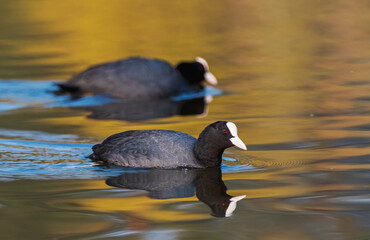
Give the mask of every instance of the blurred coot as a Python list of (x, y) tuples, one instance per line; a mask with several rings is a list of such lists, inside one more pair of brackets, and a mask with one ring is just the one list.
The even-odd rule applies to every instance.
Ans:
[(124, 99), (145, 100), (165, 98), (189, 91), (194, 87), (201, 87), (203, 80), (212, 85), (216, 85), (217, 81), (213, 74), (209, 72), (209, 67), (207, 62), (203, 58), (197, 57), (193, 62), (183, 62), (174, 67), (167, 62), (162, 60), (139, 57), (133, 57), (125, 59), (93, 66), (77, 74), (67, 81), (63, 83), (56, 83), (60, 88), (61, 92), (68, 92), (74, 95), (81, 95), (85, 93), (102, 94), (108, 95), (115, 98)]

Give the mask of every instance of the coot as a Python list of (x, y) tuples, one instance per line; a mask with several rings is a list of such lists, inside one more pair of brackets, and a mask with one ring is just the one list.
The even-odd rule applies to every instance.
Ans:
[(246, 146), (238, 136), (236, 126), (233, 122), (219, 121), (208, 125), (201, 133), (197, 139), (187, 134), (181, 132), (165, 130), (145, 130), (127, 131), (110, 136), (101, 143), (93, 146), (93, 153), (89, 157), (95, 161), (102, 161), (108, 164), (126, 167), (145, 168), (203, 168), (217, 166), (221, 165), (222, 155), (225, 149), (232, 146), (236, 146), (242, 149), (247, 150)]
[(93, 66), (82, 72), (74, 76), (66, 82), (57, 84), (62, 91), (71, 93), (75, 95), (85, 93), (104, 94), (121, 99), (130, 99), (141, 100), (158, 99), (167, 97), (191, 90), (191, 86), (201, 86), (201, 81), (205, 81), (212, 85), (216, 85), (217, 81), (213, 74), (209, 72), (209, 67), (206, 61), (202, 58), (198, 57), (192, 62), (182, 62), (175, 68), (167, 62), (162, 60), (139, 57), (133, 57), (125, 59)]

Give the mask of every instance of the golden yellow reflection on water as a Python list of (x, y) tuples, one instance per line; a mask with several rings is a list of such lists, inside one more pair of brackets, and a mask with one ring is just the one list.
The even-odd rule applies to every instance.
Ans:
[[(79, 210), (84, 209), (92, 211), (109, 212), (113, 213), (118, 212), (123, 212), (129, 215), (133, 215), (138, 218), (146, 219), (147, 221), (156, 222), (190, 221), (206, 219), (213, 218), (207, 213), (203, 214), (195, 213), (190, 213), (186, 211), (172, 210), (161, 209), (162, 204), (164, 204), (164, 200), (150, 199), (146, 196), (134, 196), (136, 197), (114, 198), (90, 199), (79, 199), (72, 202), (77, 205)], [(170, 199), (165, 201), (165, 204), (170, 204), (174, 202), (185, 202), (189, 201), (196, 202), (197, 200), (194, 196), (193, 198), (177, 199)]]

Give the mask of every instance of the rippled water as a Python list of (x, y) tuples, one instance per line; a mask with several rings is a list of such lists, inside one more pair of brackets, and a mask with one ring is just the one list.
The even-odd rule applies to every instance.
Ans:
[[(210, 4), (203, 1), (159, 1), (149, 4), (144, 1), (89, 1), (6, 1), (0, 6), (0, 162), (0, 233), (3, 239), (272, 239), (370, 239), (370, 52), (369, 3), (365, 1), (301, 1), (297, 2), (279, 1), (215, 1)], [(234, 148), (225, 151), (221, 177), (219, 171), (149, 171), (102, 166), (87, 159), (92, 145), (117, 132), (135, 129), (166, 129), (182, 131), (197, 136), (206, 125), (217, 120), (228, 120), (237, 123), (240, 136), (249, 148), (247, 152)], [(62, 81), (93, 64), (136, 55), (163, 58), (174, 64), (200, 56), (206, 58), (219, 82), (217, 89), (208, 87), (205, 91), (176, 97), (170, 101), (125, 104), (104, 96), (88, 96), (78, 99), (56, 94), (54, 82)], [(230, 218), (218, 218), (215, 207), (226, 194), (233, 196), (246, 195)]]

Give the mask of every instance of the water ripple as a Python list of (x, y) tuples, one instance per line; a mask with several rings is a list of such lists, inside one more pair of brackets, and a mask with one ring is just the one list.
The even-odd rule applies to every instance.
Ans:
[[(86, 140), (80, 139), (77, 136), (68, 134), (54, 134), (37, 131), (3, 130), (0, 135), (0, 160), (2, 164), (0, 171), (0, 180), (5, 181), (17, 179), (81, 179), (102, 178), (119, 175), (124, 171), (137, 171), (134, 169), (124, 169), (117, 167), (111, 167), (103, 166), (90, 160), (86, 157), (91, 153), (91, 148), (93, 144), (86, 143)], [(242, 156), (226, 152), (222, 166), (223, 172), (227, 173), (257, 170), (252, 166), (240, 160)], [(8, 138), (19, 138), (17, 139), (6, 139)]]

